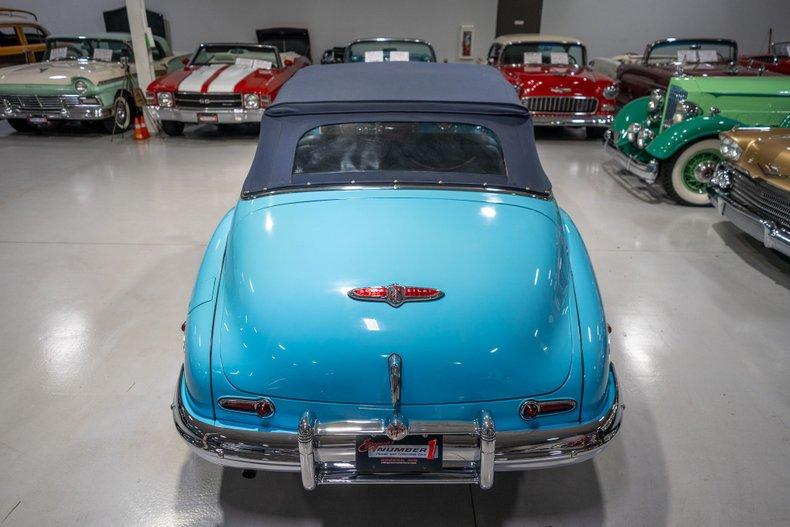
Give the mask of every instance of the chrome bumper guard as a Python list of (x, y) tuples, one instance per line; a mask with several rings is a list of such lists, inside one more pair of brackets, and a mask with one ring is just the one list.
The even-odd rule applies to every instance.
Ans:
[[(265, 108), (254, 110), (241, 108), (223, 109), (210, 108), (200, 109), (183, 109), (176, 107), (170, 108), (166, 108), (158, 106), (148, 106), (155, 118), (161, 121), (172, 121), (183, 122), (189, 124), (239, 124), (251, 122), (260, 122), (262, 118)], [(216, 121), (203, 121), (199, 120), (199, 115), (216, 115)]]
[(535, 126), (566, 126), (570, 127), (575, 126), (608, 127), (613, 123), (613, 115), (607, 115), (602, 116), (596, 115), (552, 114), (539, 114), (531, 113), (531, 117), (532, 121)]
[(301, 416), (294, 432), (264, 432), (218, 427), (198, 420), (185, 409), (181, 399), (182, 371), (171, 408), (176, 428), (183, 439), (193, 447), (198, 455), (214, 463), (230, 467), (259, 470), (300, 472), (304, 488), (311, 490), (320, 484), (406, 484), (451, 483), (476, 484), (486, 490), (493, 485), (494, 471), (526, 470), (571, 464), (587, 460), (603, 451), (619, 429), (624, 406), (620, 401), (617, 379), (612, 365), (611, 371), (614, 382), (614, 402), (599, 419), (570, 428), (496, 432), (493, 416), (483, 409), (475, 421), (409, 421), (409, 435), (438, 434), (443, 436), (443, 464), (441, 472), (413, 474), (358, 474), (355, 468), (356, 435), (384, 435), (387, 424), (382, 420), (355, 420), (323, 423), (308, 410)]
[(774, 249), (790, 257), (790, 231), (782, 228), (772, 221), (764, 219), (744, 207), (729, 197), (726, 192), (710, 184), (708, 188), (709, 199), (720, 215), (726, 218), (742, 230), (763, 243), (766, 248)]
[(615, 146), (612, 137), (612, 132), (610, 128), (605, 134), (603, 140), (603, 145), (604, 151), (624, 169), (631, 174), (636, 176), (650, 184), (654, 183), (658, 175), (658, 162), (654, 159), (647, 163), (642, 162), (631, 157), (625, 154)]

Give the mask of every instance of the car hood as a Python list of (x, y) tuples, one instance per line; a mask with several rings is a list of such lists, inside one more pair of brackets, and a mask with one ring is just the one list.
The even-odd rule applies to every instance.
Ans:
[(123, 67), (120, 63), (110, 63), (94, 61), (61, 60), (63, 61), (46, 62), (14, 66), (0, 69), (0, 84), (43, 84), (59, 86), (70, 85), (75, 78), (85, 78), (95, 84), (104, 81), (117, 78), (125, 74)]
[(728, 134), (737, 141), (743, 150), (742, 154), (737, 163), (753, 176), (759, 177), (770, 184), (786, 191), (790, 191), (790, 150), (788, 146), (790, 142), (790, 131), (781, 128), (765, 129), (753, 129), (746, 128), (732, 130)]
[(271, 90), (271, 84), (279, 70), (252, 69), (247, 67), (236, 65), (221, 65), (217, 64), (180, 69), (156, 80), (150, 85), (149, 90), (160, 91), (175, 91), (187, 93), (255, 93), (267, 92)]
[[(579, 331), (569, 308), (568, 267), (554, 203), (525, 197), (523, 207), (474, 199), (476, 193), (427, 191), (410, 195), (398, 190), (383, 194), (344, 199), (320, 198), (322, 191), (291, 195), (317, 194), (262, 207), (236, 221), (229, 237), (219, 296), (214, 345), (220, 347), (222, 370), (232, 385), (247, 393), (304, 400), (365, 404), (391, 404), (387, 359), (390, 354), (398, 353), (403, 360), (402, 400), (403, 404), (434, 404), (504, 399), (545, 394), (559, 389), (568, 377), (574, 353), (574, 331)], [(347, 293), (351, 288), (394, 284), (438, 288), (446, 295), (437, 301), (406, 303), (395, 309), (386, 303), (352, 300)], [(430, 197), (432, 193), (459, 197)]]
[(520, 86), (520, 96), (595, 96), (599, 89), (615, 81), (587, 67), (536, 65), (534, 66), (521, 66), (505, 67), (500, 70), (510, 82)]

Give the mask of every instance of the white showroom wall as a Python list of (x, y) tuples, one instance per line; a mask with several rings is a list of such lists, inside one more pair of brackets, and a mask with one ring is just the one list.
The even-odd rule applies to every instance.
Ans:
[[(307, 27), (311, 33), (314, 59), (318, 59), (322, 50), (358, 37), (380, 35), (421, 37), (432, 41), (440, 59), (457, 60), (459, 27), (467, 23), (475, 26), (474, 56), (482, 58), (495, 34), (497, 0), (167, 0), (146, 0), (148, 8), (163, 14), (169, 23), (171, 41), (176, 51), (188, 52), (202, 41), (255, 41), (255, 28), (279, 26)], [(542, 32), (574, 35), (586, 41), (590, 49), (589, 56), (609, 56), (628, 51), (642, 51), (646, 42), (667, 36), (723, 36), (738, 39), (742, 52), (754, 52), (765, 48), (768, 28), (773, 27), (777, 39), (790, 39), (790, 0), (596, 0), (544, 0)], [(80, 32), (104, 30), (102, 11), (123, 6), (123, 0), (18, 0), (9, 4), (36, 11), (44, 25), (54, 32)]]
[[(395, 1), (367, 0), (146, 0), (146, 8), (163, 14), (169, 25), (171, 43), (176, 51), (189, 52), (203, 41), (255, 41), (255, 29), (267, 27), (306, 27), (310, 32), (314, 60), (319, 60), (322, 50), (334, 46), (341, 46), (356, 38), (370, 36), (397, 36), (423, 38), (432, 42), (440, 60), (457, 60), (460, 25), (475, 25), (474, 55), (483, 58), (494, 36), (497, 0), (399, 0)], [(105, 30), (101, 12), (123, 6), (123, 0), (23, 0), (21, 5), (38, 13), (41, 22), (52, 32), (84, 32)]]
[(629, 51), (642, 52), (646, 43), (669, 36), (682, 37), (723, 37), (737, 39), (741, 53), (751, 53), (766, 50), (769, 28), (773, 27), (775, 40), (790, 40), (790, 0), (596, 0), (544, 0), (541, 30), (546, 33), (556, 33), (576, 36), (587, 43), (589, 50), (588, 57), (611, 56)]

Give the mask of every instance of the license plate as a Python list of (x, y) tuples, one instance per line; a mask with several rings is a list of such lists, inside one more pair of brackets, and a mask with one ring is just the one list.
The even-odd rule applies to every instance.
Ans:
[(442, 435), (409, 436), (399, 441), (395, 441), (383, 435), (366, 435), (356, 437), (356, 467), (358, 473), (372, 473), (437, 472), (442, 470)]
[(199, 113), (197, 117), (198, 118), (198, 122), (203, 123), (218, 123), (218, 115), (213, 113)]
[(28, 122), (32, 124), (47, 124), (49, 119), (45, 116), (31, 116), (28, 118)]

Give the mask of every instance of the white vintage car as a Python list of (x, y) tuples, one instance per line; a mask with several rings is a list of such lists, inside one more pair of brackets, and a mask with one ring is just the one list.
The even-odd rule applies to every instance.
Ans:
[[(53, 35), (46, 38), (46, 50), (43, 62), (0, 68), (0, 112), (18, 132), (30, 132), (39, 127), (66, 121), (100, 121), (108, 132), (124, 132), (130, 128), (134, 113), (138, 111), (133, 94), (137, 84), (130, 34), (124, 33), (100, 33), (83, 35)], [(182, 65), (173, 55), (166, 41), (159, 37), (154, 37), (155, 47), (152, 51), (156, 75), (165, 74), (168, 70)]]

